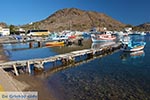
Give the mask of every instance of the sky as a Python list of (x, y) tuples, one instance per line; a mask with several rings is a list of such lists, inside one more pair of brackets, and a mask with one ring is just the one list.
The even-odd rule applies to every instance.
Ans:
[(1, 11), (0, 18), (0, 22), (4, 22), (9, 25), (21, 25), (42, 20), (46, 18), (58, 10), (66, 8), (77, 8), (83, 10), (94, 11), (102, 13), (104, 13), (109, 16), (125, 24), (137, 25), (142, 24), (146, 22), (150, 22), (150, 0), (1, 0), (0, 7), (0, 13)]

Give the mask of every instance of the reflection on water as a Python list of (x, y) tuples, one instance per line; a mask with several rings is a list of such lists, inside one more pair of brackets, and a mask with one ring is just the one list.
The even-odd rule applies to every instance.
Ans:
[(145, 55), (145, 54), (144, 50), (139, 50), (141, 51), (129, 52), (122, 52), (122, 54), (120, 56), (121, 60), (125, 63), (129, 63), (138, 64), (143, 63), (143, 59)]
[[(53, 73), (53, 75), (49, 76), (48, 79), (48, 85), (53, 89), (56, 94), (58, 98), (58, 100), (145, 100), (149, 100), (150, 98), (150, 80), (149, 75), (150, 67), (148, 66), (147, 65), (150, 65), (150, 63), (146, 65), (144, 67), (144, 62), (141, 62), (140, 65), (136, 65), (133, 63), (122, 63), (122, 59), (121, 61), (120, 56), (121, 52), (114, 53), (116, 54), (105, 56), (107, 57), (100, 58), (72, 68), (63, 70), (59, 72)], [(140, 59), (136, 59), (137, 61)]]
[(53, 56), (57, 54), (61, 54), (70, 52), (78, 50), (87, 49), (89, 49), (91, 45), (91, 40), (84, 40), (83, 42), (83, 46), (79, 46), (75, 44), (71, 46), (55, 47), (51, 47), (35, 48), (39, 45), (36, 43), (35, 42), (33, 47), (36, 47), (34, 48), (29, 48), (29, 43), (24, 43), (8, 44), (3, 44), (3, 48), (5, 49), (5, 54), (8, 56), (9, 60), (25, 60), (29, 59), (42, 58)]
[(91, 48), (94, 49), (98, 49), (103, 47), (106, 46), (112, 45), (116, 43), (117, 42), (112, 42), (114, 41), (110, 42), (102, 42), (96, 43), (92, 43)]
[[(149, 62), (150, 54), (150, 42), (149, 37), (147, 38), (146, 36), (147, 41), (147, 45), (145, 46), (144, 51), (128, 53), (122, 52), (122, 51), (114, 53), (115, 54), (108, 55), (102, 58), (98, 58), (78, 65), (75, 67), (63, 68), (58, 71), (54, 69), (52, 70), (52, 74), (46, 76), (45, 80), (47, 81), (46, 85), (47, 83), (48, 88), (53, 89), (54, 93), (58, 99), (59, 100), (150, 100), (150, 66), (150, 60)], [(14, 51), (8, 50), (10, 54), (10, 59), (14, 60), (21, 59), (29, 59), (30, 57), (34, 58), (39, 57), (44, 57), (61, 53), (68, 52), (75, 50), (86, 48), (99, 48), (99, 46), (105, 45), (107, 44), (96, 44), (88, 45), (91, 43), (86, 41), (84, 45), (81, 47), (77, 46), (69, 47), (42, 48), (25, 50), (20, 50)]]
[[(133, 52), (124, 52), (120, 51), (110, 55), (108, 55), (102, 58), (98, 58), (92, 61), (79, 65), (76, 67), (72, 67), (68, 69), (63, 70), (54, 73), (47, 78), (49, 87), (54, 90), (55, 95), (58, 97), (58, 100), (150, 100), (150, 69), (150, 62), (149, 60), (150, 56), (149, 51), (150, 53), (150, 42), (149, 37), (144, 37), (144, 41), (145, 39), (147, 43), (143, 51)], [(91, 48), (98, 48), (103, 44), (92, 44)]]
[(143, 56), (141, 57), (145, 56), (145, 54), (144, 50), (140, 50), (140, 51), (131, 52), (130, 55), (135, 58), (139, 57)]
[(25, 60), (39, 58), (43, 58), (53, 56), (57, 54), (54, 52), (53, 53), (51, 48), (37, 48), (35, 49), (31, 49), (17, 50), (8, 50), (10, 49), (6, 50), (5, 49), (5, 53), (9, 58), (9, 60)]
[[(29, 44), (29, 42), (25, 43), (21, 43), (7, 44), (3, 44), (3, 47), (8, 50), (15, 50), (13, 51), (17, 50), (30, 49)], [(33, 46), (34, 47), (38, 47), (38, 43), (35, 42)]]

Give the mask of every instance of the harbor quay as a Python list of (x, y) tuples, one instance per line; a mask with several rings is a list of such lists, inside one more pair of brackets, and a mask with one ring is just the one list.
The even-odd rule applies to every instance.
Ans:
[(49, 63), (49, 62), (53, 63), (53, 66), (54, 68), (58, 60), (61, 61), (62, 66), (63, 65), (68, 65), (78, 62), (76, 59), (77, 59), (77, 57), (85, 56), (83, 60), (89, 59), (90, 58), (95, 57), (99, 55), (102, 55), (106, 53), (112, 52), (121, 48), (121, 43), (117, 43), (119, 44), (115, 44), (107, 45), (107, 46), (96, 49), (86, 49), (77, 51), (73, 51), (69, 53), (63, 54), (58, 55), (45, 58), (35, 59), (24, 60), (16, 61), (10, 61), (3, 63), (0, 64), (1, 68), (13, 68), (16, 76), (20, 75), (19, 74), (19, 73), (17, 69), (17, 68), (22, 67), (26, 67), (27, 70), (26, 70), (30, 75), (31, 73), (31, 65), (32, 65), (37, 68), (40, 69), (44, 69), (44, 65), (45, 63)]
[[(29, 73), (29, 75), (31, 74), (33, 70), (31, 69), (43, 70), (44, 72), (44, 68), (47, 63), (52, 63), (52, 66), (50, 70), (55, 71), (59, 71), (59, 70), (64, 68), (64, 66), (73, 66), (84, 63), (90, 59), (93, 59), (99, 56), (103, 57), (102, 56), (110, 53), (120, 49), (121, 45), (120, 43), (116, 44), (114, 43), (103, 47), (95, 49), (95, 48), (86, 49), (73, 51), (68, 53), (63, 54), (59, 54), (57, 55), (44, 58), (32, 59), (25, 60), (9, 61), (1, 62), (0, 65), (0, 72), (1, 74), (0, 79), (2, 80), (0, 83), (1, 87), (1, 91), (22, 91), (27, 87), (29, 87), (28, 84), (25, 84), (15, 79), (9, 75), (10, 74), (6, 72), (5, 69), (12, 69), (12, 72), (17, 76), (19, 76), (21, 74), (20, 69), (24, 69), (25, 73)], [(33, 42), (29, 42), (29, 49), (31, 44), (37, 43), (39, 42), (35, 41), (31, 41)], [(58, 67), (57, 65), (58, 61), (61, 62), (61, 66)], [(15, 43), (19, 43), (17, 42), (9, 42), (15, 44)], [(39, 48), (43, 48), (43, 46), (39, 46)], [(39, 43), (40, 44), (43, 42), (41, 41)]]

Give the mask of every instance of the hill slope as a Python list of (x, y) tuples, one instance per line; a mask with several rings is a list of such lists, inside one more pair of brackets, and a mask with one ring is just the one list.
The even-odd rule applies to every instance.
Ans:
[(68, 29), (73, 30), (80, 30), (80, 31), (92, 29), (90, 28), (94, 27), (105, 27), (109, 30), (119, 30), (125, 26), (125, 25), (118, 21), (102, 13), (95, 12), (91, 11), (86, 11), (74, 8), (65, 8), (67, 9), (63, 9), (56, 12), (47, 18), (41, 21), (33, 23), (32, 25), (25, 25), (24, 27), (28, 28), (29, 29), (47, 29), (51, 31), (55, 31), (68, 30)]
[(145, 23), (134, 27), (135, 30), (146, 31), (150, 31), (150, 22), (146, 23)]

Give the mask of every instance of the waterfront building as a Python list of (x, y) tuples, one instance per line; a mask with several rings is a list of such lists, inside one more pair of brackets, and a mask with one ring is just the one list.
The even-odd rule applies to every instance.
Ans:
[(11, 29), (7, 28), (0, 27), (0, 35), (4, 36), (9, 35), (10, 35), (10, 30)]
[(132, 30), (132, 28), (130, 27), (123, 29), (127, 32), (131, 32)]

